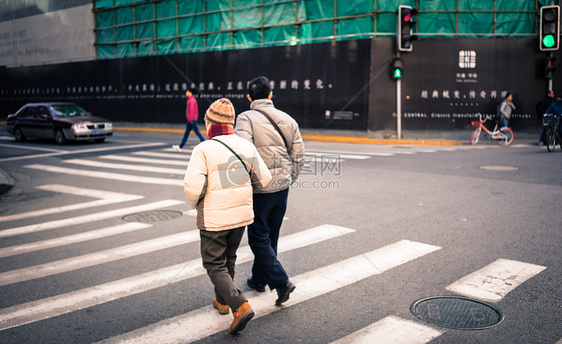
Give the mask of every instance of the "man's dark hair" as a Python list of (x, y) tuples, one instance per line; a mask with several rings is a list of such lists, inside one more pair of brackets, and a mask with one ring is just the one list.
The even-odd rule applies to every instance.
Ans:
[(248, 87), (248, 91), (250, 98), (254, 101), (260, 99), (267, 99), (271, 91), (270, 83), (269, 79), (263, 76), (260, 76), (255, 78), (250, 81)]
[(192, 87), (191, 89), (190, 87), (188, 91), (194, 95), (196, 94), (197, 90), (196, 88)]

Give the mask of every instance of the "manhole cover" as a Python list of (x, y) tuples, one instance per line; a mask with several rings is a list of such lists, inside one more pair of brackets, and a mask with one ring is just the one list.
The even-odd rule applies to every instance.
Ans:
[(496, 171), (516, 171), (520, 169), (517, 167), (511, 166), (493, 165), (489, 165), (487, 166), (482, 166), (479, 168), (483, 170)]
[(122, 219), (128, 222), (138, 222), (145, 223), (163, 221), (173, 219), (182, 216), (182, 212), (175, 211), (171, 211), (165, 210), (167, 211), (150, 211), (131, 214), (124, 216)]
[(410, 306), (410, 312), (420, 319), (432, 324), (450, 329), (467, 330), (486, 329), (497, 325), (503, 321), (503, 315), (501, 311), (495, 307), (491, 305), (481, 301), (459, 296), (437, 296), (424, 298), (416, 301)]

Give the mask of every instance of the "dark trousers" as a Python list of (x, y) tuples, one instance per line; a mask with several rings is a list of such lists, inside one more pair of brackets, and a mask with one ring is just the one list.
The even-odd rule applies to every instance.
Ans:
[(244, 231), (244, 226), (239, 228), (222, 231), (210, 231), (200, 230), (201, 244), (201, 253), (203, 265), (215, 288), (215, 294), (218, 302), (229, 306), (234, 312), (247, 300), (243, 294), (237, 289), (233, 281), (235, 273), (236, 252), (241, 241)]
[(183, 148), (188, 139), (189, 135), (192, 129), (194, 131), (201, 141), (205, 141), (205, 139), (200, 132), (198, 125), (198, 121), (197, 119), (191, 122), (188, 121), (186, 124), (186, 128), (181, 142), (179, 146), (181, 147), (179, 148)]
[(289, 279), (287, 274), (280, 263), (277, 258), (277, 246), (281, 227), (286, 208), (289, 188), (278, 192), (265, 194), (253, 194), (254, 223), (248, 226), (248, 234), (249, 244), (255, 257), (252, 269), (253, 280), (258, 284), (267, 285), (272, 289), (275, 289), (285, 284)]

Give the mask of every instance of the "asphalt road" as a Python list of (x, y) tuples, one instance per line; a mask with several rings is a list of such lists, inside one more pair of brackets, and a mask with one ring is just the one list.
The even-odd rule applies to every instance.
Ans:
[[(381, 343), (409, 343), (558, 343), (562, 340), (562, 277), (560, 201), (562, 197), (562, 150), (548, 153), (545, 147), (515, 144), (505, 148), (486, 142), (474, 146), (370, 145), (306, 141), (307, 164), (298, 182), (292, 186), (278, 256), (297, 287), (284, 307), (274, 307), (275, 292), (253, 293), (244, 283), (250, 272), (252, 256), (245, 237), (239, 252), (236, 282), (255, 308), (256, 316), (239, 335), (229, 336), (227, 328), (232, 316), (218, 316), (210, 306), (213, 295), (212, 285), (200, 266), (198, 236), (195, 219), (184, 198), (181, 182), (191, 149), (178, 153), (170, 149), (180, 135), (118, 132), (104, 144), (80, 143), (59, 146), (47, 141), (18, 143), (0, 133), (0, 166), (16, 180), (15, 186), (0, 198), (0, 343), (190, 342), (205, 343), (316, 343), (348, 342)], [(459, 330), (436, 325), (440, 318), (433, 313), (428, 321), (417, 318), (409, 309), (416, 300), (433, 296), (463, 296), (498, 309), (504, 321), (487, 329)], [(452, 325), (466, 324), (461, 318)]]

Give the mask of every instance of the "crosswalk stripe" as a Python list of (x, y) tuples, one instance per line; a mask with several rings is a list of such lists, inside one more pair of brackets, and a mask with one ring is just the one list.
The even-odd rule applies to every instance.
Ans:
[[(35, 159), (39, 158), (56, 156), (72, 154), (82, 154), (86, 153), (106, 151), (114, 150), (118, 147), (112, 146), (105, 147), (100, 147), (87, 149), (77, 150), (64, 150), (56, 151), (52, 153), (37, 154), (31, 155), (19, 156), (0, 159), (0, 162), (21, 160), (30, 159)], [(137, 144), (131, 145), (119, 146), (118, 149), (125, 149), (134, 148), (138, 149), (141, 148), (158, 146), (165, 145), (164, 143), (150, 143), (146, 144)], [(12, 149), (16, 146), (11, 146)]]
[(140, 165), (123, 164), (113, 163), (107, 163), (99, 161), (88, 160), (78, 159), (71, 159), (69, 160), (65, 160), (62, 162), (66, 163), (99, 168), (140, 171), (145, 172), (157, 173), (172, 174), (177, 174), (184, 175), (187, 169), (177, 169), (157, 167), (152, 166)]
[[(59, 295), (6, 308), (0, 309), (0, 331), (10, 328), (27, 324), (94, 306), (161, 287), (171, 283), (175, 283), (205, 274), (206, 270), (202, 267), (201, 258), (186, 263), (179, 264), (84, 289)], [(323, 225), (279, 238), (278, 252), (282, 253), (304, 247), (354, 232), (353, 229), (332, 225)], [(248, 245), (237, 250), (237, 264), (252, 261), (253, 255)]]
[(199, 239), (199, 230), (191, 230), (193, 231), (184, 232), (119, 247), (67, 259), (60, 260), (15, 270), (0, 273), (0, 286), (12, 284), (53, 275), (111, 262), (136, 256), (169, 248), (194, 242)]
[(182, 166), (187, 167), (189, 159), (180, 160), (162, 159), (157, 159), (141, 158), (132, 156), (112, 155), (105, 155), (98, 157), (101, 159), (114, 160), (130, 162), (139, 163), (157, 164), (164, 165), (171, 165)]
[(355, 160), (362, 160), (369, 159), (370, 157), (366, 155), (360, 155), (344, 154), (329, 152), (331, 153), (321, 152), (310, 152), (308, 151), (304, 154), (307, 156), (311, 156), (324, 157), (329, 158), (327, 159), (338, 157), (336, 158)]
[(389, 316), (343, 338), (332, 343), (333, 344), (363, 344), (382, 343), (405, 344), (424, 344), (443, 334), (445, 331), (437, 329), (415, 322), (407, 320), (394, 316)]
[(10, 221), (33, 217), (65, 212), (99, 206), (129, 201), (143, 198), (143, 196), (127, 194), (75, 187), (56, 184), (51, 185), (45, 185), (37, 187), (39, 189), (62, 193), (74, 194), (75, 195), (100, 198), (100, 200), (73, 204), (34, 211), (24, 212), (17, 214), (4, 216), (0, 216), (0, 222)]
[(0, 250), (0, 258), (37, 251), (93, 240), (115, 235), (122, 234), (151, 227), (153, 225), (135, 222), (130, 222), (124, 224), (105, 228), (52, 239), (29, 243), (2, 248)]
[[(296, 291), (291, 294), (291, 298), (284, 304), (286, 308), (341, 288), (375, 275), (381, 274), (388, 270), (440, 249), (440, 247), (406, 240), (398, 242), (370, 252), (347, 259), (340, 262), (305, 273), (291, 278), (297, 287)], [(233, 318), (220, 315), (212, 306), (207, 306), (128, 333), (108, 339), (102, 343), (184, 343), (199, 340), (212, 334), (226, 330)], [(255, 318), (267, 315), (280, 309), (274, 305), (275, 293), (260, 293), (253, 292), (245, 294), (256, 313)], [(191, 325), (197, 324), (196, 329)], [(191, 331), (185, 331), (187, 327)]]
[(124, 194), (124, 193), (108, 191), (96, 189), (92, 189), (80, 187), (76, 187), (68, 185), (54, 184), (50, 184), (36, 187), (39, 189), (60, 193), (70, 194), (80, 196), (90, 197), (104, 199), (112, 199), (121, 196), (129, 196), (135, 199), (142, 198), (143, 196)]
[(25, 226), (1, 230), (0, 231), (0, 238), (42, 231), (73, 225), (87, 223), (114, 217), (123, 216), (128, 214), (157, 209), (183, 204), (183, 201), (171, 200), (164, 200), (142, 205), (129, 207), (91, 214), (70, 218), (60, 220), (56, 220)]
[(504, 259), (498, 259), (498, 260), (462, 278), (445, 288), (448, 290), (466, 296), (490, 302), (499, 302), (511, 291), (524, 282), (544, 270), (546, 267), (528, 263)]
[(69, 168), (52, 166), (39, 164), (34, 164), (25, 166), (23, 167), (34, 169), (51, 172), (67, 174), (97, 178), (139, 183), (163, 185), (183, 185), (183, 180), (180, 178), (176, 178), (172, 179), (164, 178), (144, 177), (127, 174), (121, 174), (89, 170), (73, 169)]
[(135, 155), (148, 156), (153, 157), (157, 157), (161, 159), (186, 159), (185, 161), (186, 163), (192, 153), (190, 151), (189, 154), (177, 153), (179, 152), (171, 153), (166, 153), (155, 151), (137, 151), (139, 152), (134, 152), (131, 154)]

